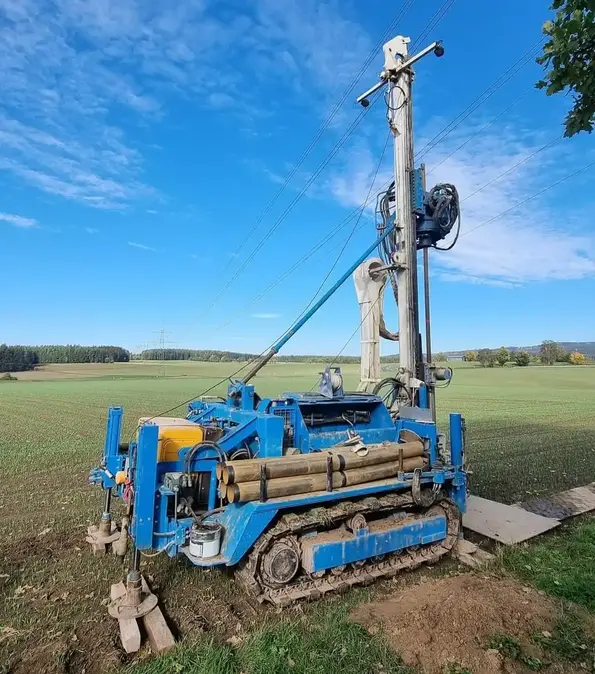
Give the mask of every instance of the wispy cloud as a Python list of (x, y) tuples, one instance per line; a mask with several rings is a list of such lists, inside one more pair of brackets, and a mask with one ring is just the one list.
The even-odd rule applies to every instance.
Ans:
[[(138, 120), (147, 124), (167, 114), (163, 104), (173, 96), (191, 100), (192, 104), (246, 117), (271, 114), (270, 103), (262, 105), (262, 91), (272, 86), (287, 86), (289, 94), (330, 97), (352, 78), (371, 46), (370, 39), (358, 24), (349, 18), (349, 6), (336, 2), (259, 0), (246, 4), (236, 3), (232, 13), (204, 0), (153, 3), (136, 0), (55, 0), (0, 0), (0, 51), (4, 112), (0, 116), (0, 169), (48, 194), (100, 209), (122, 209), (136, 202), (157, 197), (156, 190), (142, 181), (144, 161), (141, 149), (133, 145), (124, 130), (114, 125), (114, 120), (125, 120), (133, 129)], [(337, 44), (350, 46), (341, 51), (341, 67), (337, 68)], [(253, 82), (251, 87), (244, 86), (247, 77)]]
[(252, 318), (269, 320), (270, 319), (276, 319), (281, 317), (281, 314), (277, 313), (255, 313), (251, 314)]
[(154, 248), (140, 243), (129, 241), (128, 240), (128, 245), (135, 248), (147, 251), (156, 252), (158, 250)]
[(97, 228), (87, 227), (86, 226), (85, 230), (87, 233), (92, 235), (98, 233), (99, 231)]
[[(560, 195), (573, 193), (572, 181), (516, 208), (510, 208), (586, 163), (584, 154), (579, 154), (574, 144), (552, 145), (537, 153), (552, 138), (541, 132), (528, 131), (519, 122), (480, 134), (459, 150), (462, 144), (475, 134), (479, 125), (468, 124), (464, 129), (449, 136), (421, 160), (427, 163), (429, 187), (442, 181), (456, 184), (461, 198), (462, 222), (461, 236), (452, 251), (433, 254), (433, 261), (443, 280), (513, 288), (519, 284), (534, 281), (581, 279), (595, 275), (595, 237), (583, 229), (573, 227), (573, 222), (584, 221), (585, 214), (575, 207), (571, 198), (562, 196), (563, 206), (559, 203)], [(359, 205), (365, 200), (376, 162), (368, 144), (361, 138), (349, 155), (347, 164), (327, 181), (327, 188), (333, 198), (350, 207)], [(427, 139), (434, 135), (431, 128), (417, 142), (417, 148), (423, 148)], [(390, 178), (390, 171), (380, 170), (377, 186)]]
[(8, 223), (16, 227), (23, 228), (34, 228), (39, 227), (39, 222), (35, 219), (12, 214), (4, 213), (0, 213), (0, 220)]

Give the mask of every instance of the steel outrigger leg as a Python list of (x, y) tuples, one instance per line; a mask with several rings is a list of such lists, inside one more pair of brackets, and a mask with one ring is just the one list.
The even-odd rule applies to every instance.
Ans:
[(117, 528), (110, 511), (111, 505), (111, 498), (112, 492), (111, 488), (104, 488), (104, 504), (99, 526), (93, 525), (89, 526), (87, 532), (86, 541), (90, 543), (94, 554), (97, 555), (104, 555), (107, 550), (107, 546), (120, 538), (121, 534)]
[(141, 632), (137, 621), (141, 618), (153, 652), (161, 652), (171, 649), (175, 644), (175, 640), (158, 604), (158, 598), (150, 590), (140, 571), (140, 563), (141, 553), (135, 545), (132, 552), (132, 562), (126, 578), (126, 583), (122, 582), (111, 585), (111, 602), (108, 608), (109, 615), (118, 619), (122, 644), (127, 653), (137, 652), (141, 646)]

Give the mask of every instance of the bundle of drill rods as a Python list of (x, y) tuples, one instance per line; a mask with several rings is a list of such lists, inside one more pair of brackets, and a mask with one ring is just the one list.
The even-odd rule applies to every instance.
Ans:
[(219, 464), (217, 470), (220, 494), (232, 503), (253, 501), (271, 498), (303, 494), (361, 484), (394, 477), (401, 472), (411, 472), (427, 465), (423, 443), (420, 439), (402, 443), (390, 442), (368, 446), (367, 454), (356, 453), (347, 447), (318, 452), (263, 459), (252, 459), (229, 461)]

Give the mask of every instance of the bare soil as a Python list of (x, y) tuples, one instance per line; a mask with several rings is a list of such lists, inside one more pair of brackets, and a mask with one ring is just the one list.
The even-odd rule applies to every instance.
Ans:
[[(425, 674), (443, 674), (448, 663), (456, 664), (476, 674), (494, 674), (524, 672), (529, 671), (522, 663), (503, 658), (499, 652), (489, 647), (490, 639), (496, 635), (504, 635), (517, 639), (526, 654), (548, 661), (552, 658), (541, 653), (529, 637), (536, 632), (551, 631), (555, 622), (556, 606), (554, 601), (511, 579), (466, 573), (449, 577), (427, 580), (420, 584), (408, 587), (385, 600), (362, 604), (352, 611), (351, 618), (373, 634), (384, 632), (390, 644), (401, 656), (406, 664), (417, 668)], [(572, 672), (567, 664), (550, 663), (547, 672)]]
[[(0, 673), (21, 674), (36, 672), (47, 674), (102, 674), (117, 665), (134, 661), (134, 657), (126, 655), (120, 644), (117, 621), (109, 617), (107, 607), (110, 585), (124, 577), (126, 569), (114, 556), (93, 557), (81, 534), (49, 532), (44, 535), (29, 536), (0, 548)], [(164, 555), (143, 562), (142, 568), (154, 592), (159, 596), (163, 610), (177, 638), (191, 640), (205, 633), (220, 641), (242, 638), (255, 622), (270, 611), (258, 604), (254, 605), (244, 593), (238, 591), (229, 574), (196, 569), (182, 559), (172, 560)], [(146, 644), (137, 657), (144, 657), (150, 648)]]

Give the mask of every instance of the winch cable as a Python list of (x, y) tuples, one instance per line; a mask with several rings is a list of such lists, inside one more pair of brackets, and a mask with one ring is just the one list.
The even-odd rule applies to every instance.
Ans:
[(236, 256), (251, 238), (254, 233), (279, 199), (291, 181), (315, 147), (357, 85), (360, 79), (377, 56), (379, 50), (387, 39), (391, 36), (395, 28), (404, 17), (413, 4), (414, 0), (406, 0), (393, 19), (391, 23), (377, 42), (345, 90), (336, 102), (308, 145), (294, 164), (280, 187), (258, 216), (250, 229), (224, 267), (223, 272), (227, 270)]
[(441, 251), (449, 251), (453, 249), (459, 238), (461, 230), (461, 215), (459, 197), (458, 192), (455, 186), (447, 183), (437, 185), (429, 191), (427, 199), (428, 203), (433, 210), (433, 216), (434, 222), (438, 222), (442, 233), (442, 238), (445, 238), (450, 232), (455, 223), (457, 226), (454, 238), (451, 243), (444, 247), (434, 245), (435, 249)]

